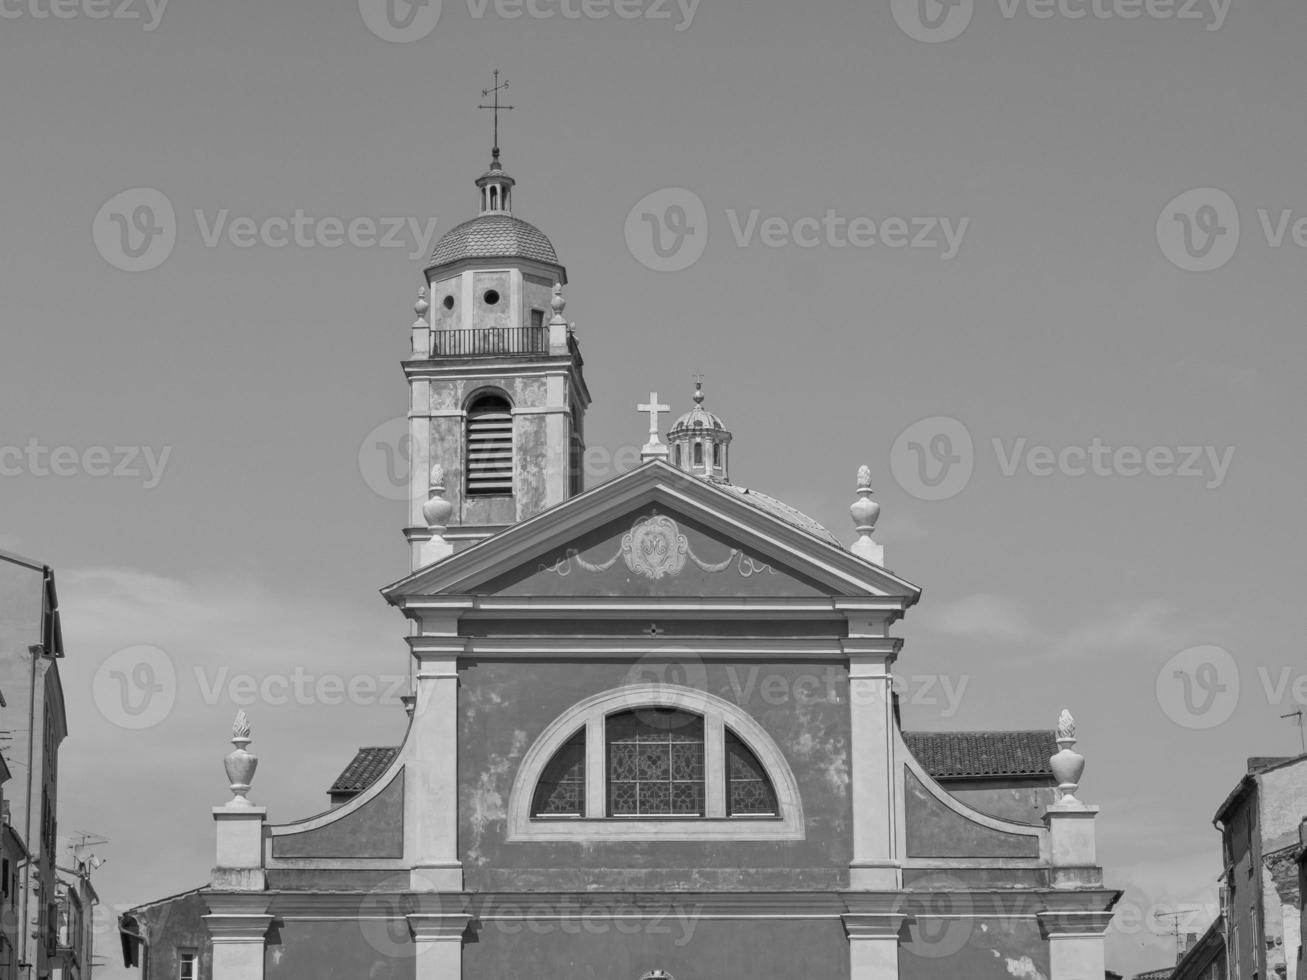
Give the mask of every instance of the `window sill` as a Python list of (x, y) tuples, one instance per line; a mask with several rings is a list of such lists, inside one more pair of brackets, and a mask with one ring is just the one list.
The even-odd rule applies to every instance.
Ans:
[(507, 842), (569, 842), (706, 841), (768, 841), (805, 839), (802, 826), (775, 816), (771, 817), (678, 818), (674, 817), (608, 818), (563, 817), (534, 817), (523, 827), (508, 834)]

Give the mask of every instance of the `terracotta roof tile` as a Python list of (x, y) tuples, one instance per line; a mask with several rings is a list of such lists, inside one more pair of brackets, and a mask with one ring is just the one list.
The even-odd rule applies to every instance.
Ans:
[(523, 258), (553, 265), (560, 264), (553, 246), (547, 236), (533, 225), (507, 214), (485, 214), (456, 226), (448, 232), (436, 243), (428, 266), (439, 266), (469, 258)]
[(988, 731), (984, 732), (903, 732), (904, 738), (909, 749), (930, 775), (936, 778), (966, 778), (1028, 776), (1039, 777), (1052, 776), (1048, 758), (1058, 751), (1055, 732), (1050, 731)]
[(341, 773), (331, 787), (329, 793), (333, 794), (362, 792), (376, 780), (392, 762), (398, 751), (398, 747), (363, 747)]

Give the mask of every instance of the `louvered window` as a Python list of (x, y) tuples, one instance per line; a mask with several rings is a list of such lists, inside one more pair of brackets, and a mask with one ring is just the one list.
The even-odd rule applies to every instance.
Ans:
[(488, 395), (480, 398), (469, 407), (467, 421), (467, 496), (511, 495), (513, 491), (513, 423), (510, 404), (500, 396)]

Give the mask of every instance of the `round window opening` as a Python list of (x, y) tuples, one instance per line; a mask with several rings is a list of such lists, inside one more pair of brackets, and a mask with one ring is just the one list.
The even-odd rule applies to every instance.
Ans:
[(494, 289), (489, 289), (484, 293), (483, 298), (486, 305), (491, 306), (497, 305), (500, 300), (500, 293)]
[(451, 310), (454, 308), (455, 302), (453, 295), (447, 295), (444, 299), (442, 304), (445, 310)]

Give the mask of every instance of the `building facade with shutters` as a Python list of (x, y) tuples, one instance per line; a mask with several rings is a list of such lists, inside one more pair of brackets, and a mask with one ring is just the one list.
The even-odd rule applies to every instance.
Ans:
[(408, 523), (409, 573), (382, 592), (408, 623), (413, 686), (403, 744), (362, 748), (329, 789), (327, 809), (307, 818), (277, 823), (247, 798), (244, 724), (228, 761), (236, 799), (214, 809), (218, 865), (204, 887), (130, 911), (121, 920), (125, 958), (152, 980), (363, 978), (497, 980), (516, 977), (708, 980), (885, 980), (900, 978), (1100, 980), (1104, 936), (1118, 892), (1104, 886), (1094, 850), (1095, 808), (1074, 798), (1080, 765), (1072, 719), (1064, 714), (1057, 731), (935, 733), (902, 731), (891, 676), (902, 645), (891, 628), (919, 600), (920, 589), (891, 572), (872, 536), (877, 513), (865, 467), (856, 483), (852, 547), (792, 507), (730, 478), (731, 431), (699, 392), (663, 442), (652, 397), (652, 432), (639, 467), (593, 488), (580, 481), (589, 395), (579, 343), (563, 317), (566, 273), (546, 235), (510, 213), (515, 187), (496, 156), (477, 183), (481, 213), (437, 243), (419, 302), (407, 360), (413, 467)]
[(59, 665), (64, 654), (54, 570), (42, 562), (0, 551), (0, 693), (3, 697), (3, 727), (9, 734), (3, 753), (13, 776), (5, 785), (6, 827), (12, 825), (14, 835), (5, 837), (4, 850), (20, 854), (5, 882), (7, 911), (14, 916), (14, 928), (0, 930), (6, 941), (0, 955), (0, 973), (26, 980), (48, 977), (57, 960), (59, 926), (56, 869), (57, 851), (58, 760), (60, 747), (68, 731)]

